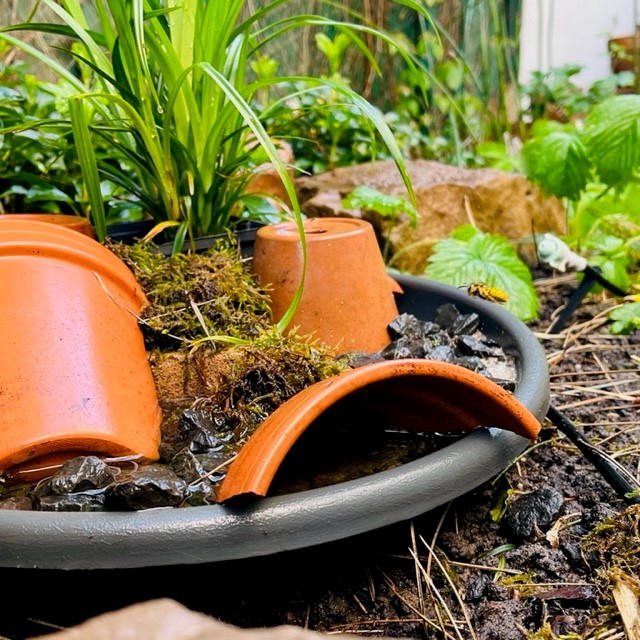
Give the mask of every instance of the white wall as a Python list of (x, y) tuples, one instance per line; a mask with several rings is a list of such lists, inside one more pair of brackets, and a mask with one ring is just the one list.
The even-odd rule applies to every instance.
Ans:
[(640, 11), (640, 0), (523, 0), (522, 11), (522, 24), (520, 36), (520, 83), (528, 82), (532, 70), (545, 70), (566, 64), (581, 64), (584, 70), (574, 80), (585, 88), (593, 82), (610, 74), (610, 65), (607, 47), (608, 38), (632, 33)]

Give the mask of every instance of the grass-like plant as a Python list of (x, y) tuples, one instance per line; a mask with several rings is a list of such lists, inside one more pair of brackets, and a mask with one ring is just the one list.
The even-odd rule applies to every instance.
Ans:
[[(175, 249), (181, 248), (186, 239), (222, 232), (243, 216), (245, 189), (253, 168), (268, 160), (277, 169), (293, 206), (293, 214), (301, 221), (294, 186), (276, 147), (263, 126), (256, 97), (277, 86), (294, 86), (297, 80), (330, 86), (367, 116), (396, 161), (411, 194), (411, 187), (397, 144), (379, 111), (348, 87), (327, 78), (282, 78), (251, 73), (263, 46), (292, 30), (310, 25), (330, 28), (346, 34), (376, 66), (360, 34), (375, 34), (393, 46), (391, 37), (364, 24), (326, 19), (318, 15), (293, 15), (270, 22), (271, 13), (287, 0), (270, 0), (244, 19), (246, 0), (209, 1), (205, 0), (41, 0), (59, 19), (59, 24), (15, 24), (0, 31), (0, 38), (20, 47), (66, 79), (78, 92), (69, 99), (70, 119), (94, 226), (99, 238), (105, 237), (106, 221), (101, 183), (105, 178), (133, 193), (153, 218), (175, 236)], [(54, 59), (11, 35), (10, 31), (29, 29), (73, 39), (73, 52), (81, 77), (65, 69)], [(396, 0), (400, 3), (429, 17), (415, 0)], [(96, 140), (113, 151), (110, 157), (96, 153)]]
[[(0, 38), (22, 49), (66, 79), (76, 92), (69, 100), (70, 123), (81, 167), (93, 225), (99, 240), (106, 238), (106, 215), (102, 186), (105, 179), (134, 195), (157, 222), (156, 229), (174, 235), (174, 252), (182, 249), (187, 238), (192, 245), (198, 236), (222, 233), (244, 217), (246, 186), (255, 168), (267, 161), (274, 166), (283, 183), (302, 237), (303, 276), (289, 311), (278, 321), (281, 328), (287, 327), (302, 295), (307, 258), (303, 222), (293, 183), (285, 165), (260, 119), (260, 96), (272, 87), (325, 84), (343, 96), (368, 118), (396, 162), (412, 199), (416, 199), (397, 144), (381, 113), (349, 87), (328, 78), (278, 76), (254, 71), (261, 58), (261, 47), (300, 27), (327, 27), (345, 34), (377, 69), (377, 65), (360, 34), (379, 36), (390, 46), (397, 46), (389, 35), (357, 21), (330, 20), (319, 15), (289, 15), (270, 20), (275, 10), (287, 0), (269, 0), (245, 17), (254, 4), (242, 0), (40, 0), (59, 18), (59, 23), (24, 23), (0, 29)], [(20, 30), (33, 30), (70, 39), (79, 74), (67, 70), (57, 60), (9, 33)], [(428, 14), (416, 0), (394, 0), (428, 18)], [(97, 148), (113, 150), (111, 154), (96, 153)]]

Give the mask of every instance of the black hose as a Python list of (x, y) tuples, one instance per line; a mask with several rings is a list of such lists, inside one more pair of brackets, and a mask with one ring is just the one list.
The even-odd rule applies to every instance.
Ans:
[(628, 482), (618, 470), (615, 464), (606, 457), (604, 453), (598, 450), (588, 439), (571, 421), (552, 405), (550, 405), (546, 417), (564, 434), (568, 437), (594, 466), (621, 498), (631, 503), (640, 504), (639, 487)]

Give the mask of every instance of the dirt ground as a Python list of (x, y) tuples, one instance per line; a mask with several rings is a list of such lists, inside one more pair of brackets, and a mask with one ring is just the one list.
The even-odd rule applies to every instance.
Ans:
[[(325, 632), (346, 632), (368, 636), (487, 640), (554, 637), (619, 639), (626, 636), (615, 596), (621, 581), (638, 591), (638, 562), (632, 560), (617, 569), (618, 583), (607, 569), (628, 552), (619, 541), (605, 542), (606, 532), (631, 528), (630, 541), (638, 534), (639, 508), (619, 497), (589, 461), (549, 423), (545, 423), (540, 440), (501, 476), (441, 508), (410, 521), (322, 547), (244, 561), (189, 567), (174, 567), (124, 571), (54, 572), (4, 569), (0, 636), (20, 640), (78, 623), (94, 615), (156, 597), (172, 597), (190, 608), (243, 627), (291, 624)], [(545, 347), (550, 368), (552, 403), (638, 480), (640, 461), (639, 412), (640, 384), (640, 335), (612, 336), (606, 325), (606, 313), (618, 301), (597, 296), (584, 301), (563, 333), (553, 336), (544, 333), (575, 282), (574, 276), (546, 277), (536, 280), (542, 304), (541, 319), (530, 325)], [(601, 524), (613, 516), (620, 520), (616, 528), (604, 529)], [(534, 498), (535, 522), (526, 519), (533, 509), (522, 505)], [(587, 545), (595, 530), (601, 536)]]

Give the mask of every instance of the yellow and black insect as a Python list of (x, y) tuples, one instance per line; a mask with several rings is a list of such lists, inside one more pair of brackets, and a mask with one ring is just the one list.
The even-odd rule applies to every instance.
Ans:
[(479, 282), (473, 282), (467, 288), (467, 293), (471, 296), (482, 298), (482, 299), (496, 303), (506, 303), (509, 298), (508, 294), (500, 288), (495, 287)]

